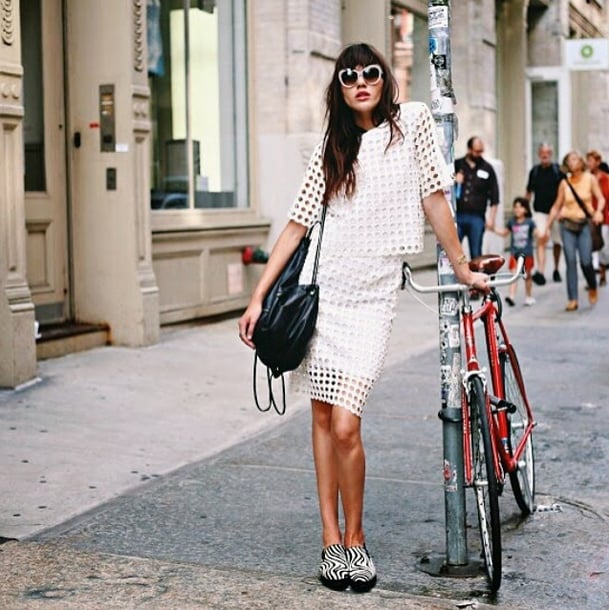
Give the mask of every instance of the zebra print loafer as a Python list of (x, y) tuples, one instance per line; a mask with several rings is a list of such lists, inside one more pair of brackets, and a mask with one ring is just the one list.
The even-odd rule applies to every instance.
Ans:
[(356, 592), (367, 592), (375, 586), (377, 581), (376, 569), (367, 549), (364, 545), (363, 547), (349, 547), (345, 549), (347, 560), (349, 567), (349, 579), (352, 590)]
[(324, 548), (321, 555), (322, 559), (319, 569), (319, 579), (322, 584), (327, 587), (334, 590), (341, 591), (346, 589), (350, 582), (349, 575), (349, 567), (345, 553), (345, 549), (342, 544), (335, 544)]

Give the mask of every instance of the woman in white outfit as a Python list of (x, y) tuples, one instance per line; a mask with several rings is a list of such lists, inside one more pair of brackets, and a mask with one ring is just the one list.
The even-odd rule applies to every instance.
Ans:
[[(253, 349), (252, 333), (260, 314), (264, 297), (309, 226), (317, 221), (323, 204), (327, 209), (318, 274), (320, 301), (316, 330), (303, 363), (291, 376), (294, 387), (309, 394), (312, 402), (312, 440), (322, 527), (322, 559), (319, 571), (320, 581), (329, 588), (367, 591), (376, 584), (376, 570), (365, 545), (363, 521), (365, 458), (361, 435), (361, 418), (368, 395), (380, 373), (385, 358), (401, 279), (401, 264), (404, 256), (423, 250), (424, 221), (427, 216), (460, 281), (486, 293), (487, 275), (471, 272), (458, 239), (454, 221), (443, 191), (453, 183), (437, 143), (436, 128), (428, 107), (421, 103), (396, 104), (397, 84), (383, 56), (372, 46), (362, 43), (347, 46), (338, 57), (326, 95), (326, 130), (323, 138), (312, 154), (298, 195), (249, 304), (239, 323), (240, 338)], [(302, 276), (309, 277), (315, 249), (313, 244)], [(344, 514), (344, 533), (339, 524), (339, 501)]]

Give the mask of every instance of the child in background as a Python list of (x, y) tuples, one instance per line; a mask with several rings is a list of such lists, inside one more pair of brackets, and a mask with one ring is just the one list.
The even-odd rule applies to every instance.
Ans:
[[(504, 237), (511, 235), (509, 270), (515, 271), (517, 264), (517, 258), (521, 255), (525, 256), (524, 268), (526, 273), (525, 280), (525, 305), (530, 306), (534, 304), (535, 300), (532, 296), (532, 270), (534, 266), (534, 238), (539, 238), (540, 234), (532, 217), (529, 201), (523, 197), (516, 197), (513, 202), (513, 215), (508, 222), (505, 229), (495, 229), (495, 233)], [(509, 286), (509, 296), (504, 299), (509, 306), (514, 306), (518, 281)]]

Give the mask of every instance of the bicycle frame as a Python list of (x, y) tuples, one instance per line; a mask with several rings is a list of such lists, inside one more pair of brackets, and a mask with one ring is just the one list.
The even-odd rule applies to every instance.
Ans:
[[(459, 293), (465, 364), (462, 375), (463, 383), (463, 432), (465, 479), (467, 485), (472, 485), (472, 455), (470, 437), (470, 420), (466, 400), (469, 379), (473, 376), (478, 376), (487, 390), (487, 411), (491, 434), (495, 467), (498, 480), (503, 483), (506, 473), (514, 472), (535, 424), (519, 370), (517, 382), (522, 392), (528, 417), (528, 425), (516, 448), (512, 448), (513, 456), (509, 452), (507, 446), (509, 427), (506, 412), (510, 407), (510, 403), (506, 400), (501, 368), (501, 355), (505, 354), (515, 360), (515, 355), (499, 310), (498, 297), (493, 296), (494, 292), (484, 297), (479, 308), (472, 310), (469, 287), (459, 284), (435, 286), (422, 286), (413, 281), (410, 268), (406, 266), (404, 273), (404, 283), (408, 282), (417, 292), (455, 292)], [(492, 394), (488, 390), (486, 371), (480, 365), (477, 351), (474, 325), (477, 321), (483, 323)], [(520, 258), (515, 273), (504, 279), (491, 279), (492, 287), (509, 285), (521, 276), (525, 259)]]
[(506, 353), (512, 360), (516, 359), (514, 350), (508, 336), (506, 328), (495, 306), (486, 312), (480, 312), (485, 316), (479, 316), (475, 313), (474, 319), (482, 319), (484, 326), (488, 357), (494, 397), (501, 397), (497, 405), (493, 402), (493, 432), (498, 451), (504, 471), (510, 473), (516, 470), (527, 440), (531, 434), (535, 424), (532, 411), (525, 390), (524, 384), (519, 367), (515, 372), (518, 377), (517, 381), (523, 396), (528, 419), (527, 426), (517, 446), (512, 448), (511, 456), (506, 447), (509, 433), (509, 427), (506, 414), (509, 405), (505, 404), (506, 390), (503, 385), (503, 378), (501, 368), (501, 355)]
[[(480, 366), (477, 351), (474, 324), (479, 321), (483, 325), (489, 369), (489, 373), (493, 394), (487, 391), (488, 397), (487, 411), (492, 437), (495, 468), (498, 480), (503, 483), (506, 473), (514, 472), (517, 468), (519, 460), (534, 426), (532, 412), (527, 399), (524, 399), (528, 417), (528, 424), (518, 445), (510, 454), (507, 448), (509, 429), (506, 412), (510, 404), (504, 399), (505, 393), (501, 371), (501, 354), (507, 354), (514, 359), (514, 352), (504, 324), (499, 313), (497, 302), (492, 294), (484, 298), (480, 307), (473, 311), (466, 294), (462, 293), (462, 326), (464, 341), (465, 371), (463, 377), (465, 387), (471, 375), (477, 375), (487, 387), (486, 371)], [(463, 408), (463, 432), (465, 479), (468, 485), (472, 485), (472, 462), (471, 455), (469, 410)], [(524, 393), (524, 381), (519, 377), (518, 382)]]
[[(473, 313), (468, 294), (463, 292), (461, 296), (461, 321), (463, 336), (465, 370), (462, 376), (463, 385), (462, 394), (462, 422), (464, 469), (465, 484), (472, 487), (473, 481), (472, 448), (471, 443), (470, 426), (469, 397), (467, 397), (469, 379), (474, 375), (480, 378), (486, 388), (487, 384), (485, 371), (481, 367), (478, 359), (475, 336), (474, 321), (479, 320), (488, 320), (494, 307), (494, 303), (485, 298), (481, 306)], [(494, 465), (498, 480), (502, 482), (505, 478), (498, 457), (498, 444), (494, 430), (491, 435), (493, 446)], [(487, 412), (489, 424), (495, 428), (489, 401), (487, 400)]]

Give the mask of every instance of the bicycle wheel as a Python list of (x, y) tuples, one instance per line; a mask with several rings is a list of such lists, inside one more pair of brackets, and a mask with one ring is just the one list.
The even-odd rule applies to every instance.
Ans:
[[(501, 353), (500, 358), (505, 399), (514, 405), (515, 409), (513, 413), (508, 412), (509, 431), (508, 442), (508, 450), (513, 456), (513, 451), (518, 447), (530, 423), (530, 413), (520, 368), (514, 349), (510, 349)], [(530, 515), (535, 510), (535, 475), (534, 448), (532, 434), (529, 434), (525, 442), (524, 449), (519, 457), (516, 470), (510, 473), (510, 480), (516, 502), (524, 515)]]
[(473, 377), (469, 385), (469, 400), (471, 420), (473, 484), (475, 494), (481, 540), (482, 552), (485, 563), (485, 569), (489, 584), (492, 591), (498, 591), (501, 581), (502, 557), (499, 505), (498, 495), (498, 483), (494, 465), (493, 450), (487, 410), (487, 398), (482, 382), (479, 378)]

